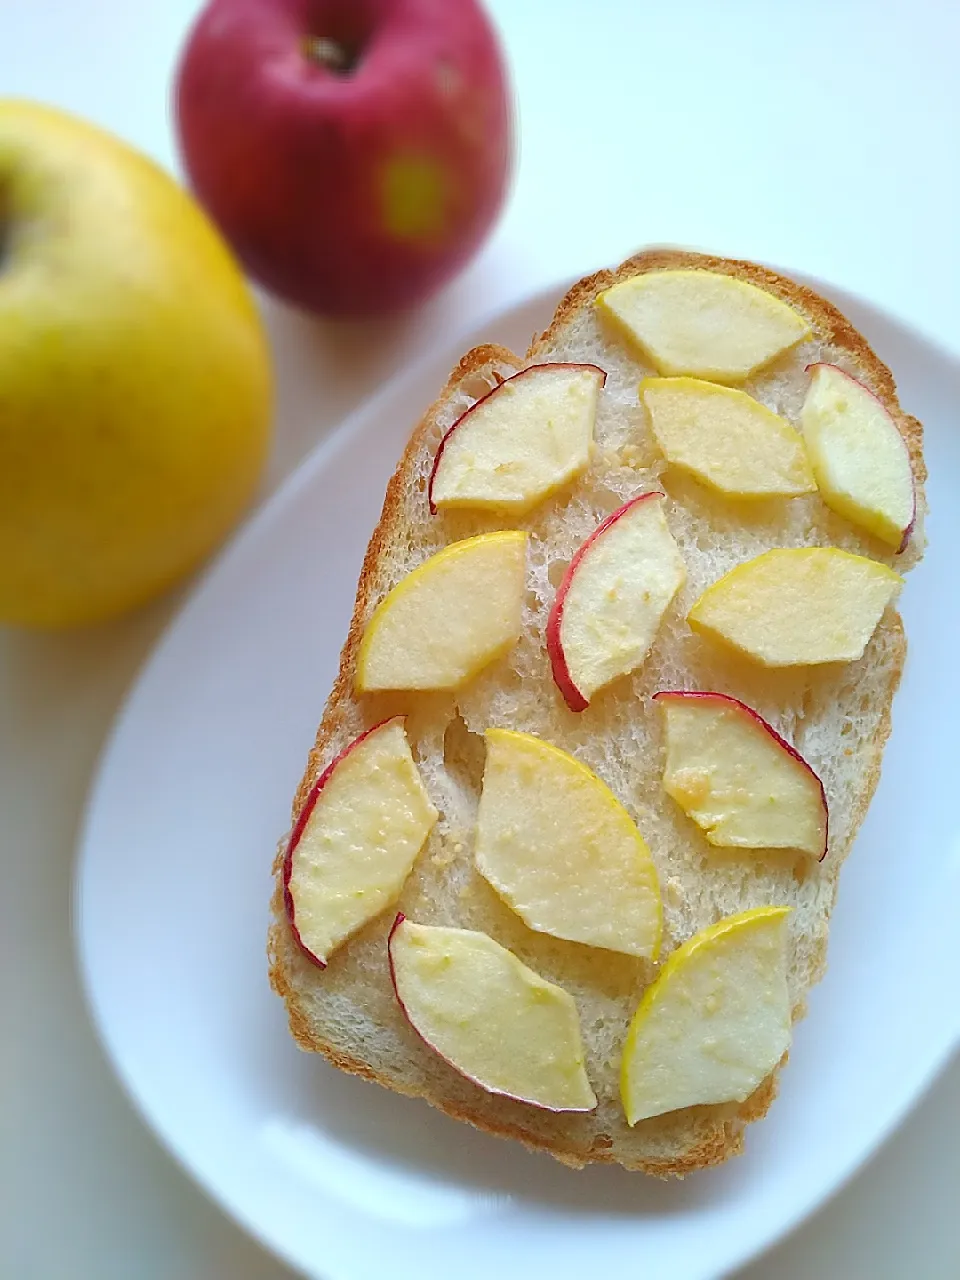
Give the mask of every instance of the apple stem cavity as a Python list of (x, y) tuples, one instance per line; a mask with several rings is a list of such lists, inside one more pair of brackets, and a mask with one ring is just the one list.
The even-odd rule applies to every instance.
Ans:
[(360, 50), (352, 48), (340, 41), (328, 36), (306, 35), (301, 42), (301, 50), (305, 58), (309, 61), (341, 75), (349, 75), (356, 67), (360, 59)]

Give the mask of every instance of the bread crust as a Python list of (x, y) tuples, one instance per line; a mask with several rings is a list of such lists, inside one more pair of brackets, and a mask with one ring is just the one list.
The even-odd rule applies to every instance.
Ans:
[(847, 351), (874, 392), (892, 415), (908, 447), (915, 484), (920, 492), (928, 475), (923, 454), (923, 425), (900, 408), (894, 376), (850, 321), (831, 303), (808, 288), (768, 268), (747, 260), (726, 258), (675, 249), (663, 248), (643, 251), (626, 260), (617, 269), (601, 271), (574, 284), (558, 303), (551, 325), (530, 344), (524, 363), (530, 363), (576, 312), (592, 303), (599, 293), (632, 276), (660, 270), (701, 269), (736, 277), (770, 292), (806, 316), (818, 332)]
[[(563, 327), (608, 287), (637, 274), (665, 269), (698, 268), (735, 276), (769, 291), (805, 315), (818, 333), (850, 355), (863, 378), (893, 416), (908, 447), (919, 503), (927, 471), (923, 460), (921, 423), (901, 410), (892, 374), (849, 321), (830, 303), (804, 286), (753, 262), (667, 249), (654, 249), (632, 256), (614, 270), (601, 271), (574, 284), (559, 302), (550, 326), (534, 338), (523, 359), (498, 345), (480, 345), (465, 354), (414, 431), (387, 488), (380, 519), (371, 537), (362, 566), (350, 628), (341, 653), (338, 673), (293, 803), (292, 818), (294, 822), (330, 755), (330, 749), (355, 702), (351, 683), (364, 624), (375, 601), (377, 568), (402, 522), (401, 499), (423, 445), (437, 429), (438, 417), (465, 382), (498, 366), (516, 370), (541, 360), (544, 352)], [(739, 1106), (687, 1108), (688, 1144), (668, 1159), (627, 1160), (610, 1152), (610, 1140), (598, 1135), (588, 1149), (560, 1138), (547, 1141), (508, 1119), (448, 1098), (434, 1088), (409, 1088), (404, 1081), (382, 1073), (316, 1032), (290, 969), (298, 951), (284, 909), (281, 877), (286, 837), (279, 847), (273, 866), (275, 881), (268, 941), (269, 973), (272, 989), (285, 1001), (291, 1033), (302, 1049), (321, 1054), (333, 1066), (398, 1092), (421, 1097), (442, 1112), (492, 1134), (516, 1139), (532, 1150), (544, 1150), (566, 1165), (579, 1168), (589, 1163), (615, 1163), (661, 1177), (679, 1176), (721, 1163), (742, 1150), (744, 1127), (765, 1115), (777, 1093), (779, 1067)], [(891, 706), (905, 660), (906, 644), (900, 616), (891, 610), (892, 656), (890, 679), (872, 756), (854, 812), (851, 831), (857, 832), (879, 780), (883, 747), (891, 731)], [(826, 966), (826, 941), (816, 948), (811, 982), (818, 981)], [(805, 1001), (793, 1010), (795, 1020), (805, 1014)], [(835, 901), (836, 875), (830, 881)]]

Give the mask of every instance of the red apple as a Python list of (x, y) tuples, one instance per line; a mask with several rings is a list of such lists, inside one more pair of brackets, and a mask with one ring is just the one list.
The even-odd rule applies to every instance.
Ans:
[(887, 407), (870, 388), (837, 366), (823, 361), (806, 366), (812, 379), (799, 416), (817, 485), (827, 506), (874, 534), (901, 554), (906, 548), (916, 522), (916, 494), (909, 449), (898, 425)]
[(465, 929), (415, 924), (400, 913), (396, 918), (388, 938), (388, 958), (391, 980), (402, 1013), (419, 1039), (457, 1072), (487, 1092), (515, 1099), (551, 1112), (585, 1112), (594, 1110), (598, 1102), (586, 1074), (579, 1018), (575, 1002), (568, 992), (543, 978), (487, 934)]
[(559, 586), (547, 622), (545, 638), (554, 681), (571, 711), (584, 711), (596, 691), (640, 666), (649, 651), (664, 613), (685, 580), (685, 566), (663, 516), (663, 492), (651, 491), (634, 497), (607, 517), (576, 551)]
[(365, 923), (397, 899), (416, 857), (438, 816), (424, 788), (404, 732), (405, 719), (401, 716), (387, 719), (366, 730), (344, 748), (320, 774), (296, 820), (284, 858), (282, 878), (285, 909), (297, 944), (311, 961), (324, 969), (331, 953)]
[[(795, 847), (816, 855), (820, 862), (827, 856), (829, 837), (829, 810), (823, 781), (801, 754), (754, 709), (734, 696), (714, 691), (661, 690), (653, 698), (665, 708), (676, 705), (699, 709), (704, 713), (674, 734), (667, 723), (668, 757), (664, 777), (664, 788), (705, 831), (711, 844), (752, 848)], [(780, 834), (774, 840), (769, 836), (771, 818)], [(790, 839), (783, 838), (785, 828), (791, 831)]]
[(176, 83), (176, 115), (184, 164), (195, 191), (251, 273), (274, 293), (309, 309), (335, 316), (371, 315), (406, 307), (432, 294), (461, 268), (483, 240), (503, 202), (511, 156), (511, 116), (504, 68), (494, 31), (476, 0), (212, 0), (196, 22), (183, 54)]
[[(436, 452), (428, 486), (428, 503), (431, 514), (439, 512), (434, 490), (442, 467), (447, 467), (451, 442), (469, 438), (469, 459), (462, 457), (455, 462), (461, 482), (471, 477), (473, 493), (447, 505), (500, 509), (522, 514), (588, 467), (599, 392), (606, 382), (606, 372), (596, 365), (564, 362), (531, 365), (502, 380), (466, 410), (445, 433)], [(571, 397), (571, 379), (579, 378), (592, 385), (590, 396)], [(508, 482), (501, 478), (505, 463), (510, 467)]]

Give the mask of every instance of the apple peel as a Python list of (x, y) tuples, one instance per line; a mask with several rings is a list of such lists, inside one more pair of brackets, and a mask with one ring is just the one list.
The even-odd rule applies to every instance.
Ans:
[(799, 415), (820, 494), (829, 507), (894, 548), (897, 555), (904, 553), (917, 520), (917, 499), (909, 448), (892, 414), (875, 393), (852, 374), (828, 362), (816, 362), (805, 367), (812, 379)]
[(530, 929), (564, 940), (656, 961), (662, 932), (662, 907), (656, 865), (633, 817), (609, 786), (582, 761), (543, 739), (513, 730), (490, 728), (485, 733), (487, 753), (477, 819), (474, 859), (477, 870)]
[(661, 505), (665, 495), (655, 490), (634, 497), (608, 516), (580, 546), (566, 569), (548, 618), (545, 640), (554, 680), (571, 712), (583, 712), (599, 689), (640, 666), (648, 654), (666, 610), (685, 580), (685, 564), (666, 524)]
[(520, 530), (502, 530), (451, 543), (406, 574), (380, 601), (366, 625), (357, 655), (354, 684), (358, 693), (403, 690), (457, 689), (513, 646), (520, 636), (528, 534)]
[(543, 978), (490, 936), (473, 930), (415, 924), (399, 912), (388, 936), (388, 960), (394, 993), (407, 1022), (426, 1047), (485, 1092), (513, 1099), (550, 1112), (591, 1112), (598, 1101), (586, 1074), (578, 1010), (570, 993)]
[(861, 658), (884, 613), (903, 585), (903, 577), (881, 562), (831, 546), (774, 548), (734, 567), (705, 589), (686, 615), (692, 630), (720, 641), (751, 660), (773, 668), (856, 661)]
[(792, 1040), (792, 1017), (787, 975), (788, 937), (787, 922), (790, 906), (761, 906), (722, 919), (688, 939), (669, 956), (656, 980), (646, 989), (629, 1026), (621, 1063), (621, 1098), (628, 1125), (689, 1106), (744, 1101), (780, 1063)]
[[(520, 515), (569, 483), (589, 465), (598, 394), (606, 382), (606, 371), (593, 364), (561, 362), (531, 365), (506, 378), (470, 406), (443, 435), (435, 455), (428, 485), (429, 512), (436, 516), (440, 507), (508, 510)], [(445, 477), (446, 493), (437, 496)], [(451, 456), (459, 445), (459, 457)]]
[(810, 335), (811, 329), (807, 319), (773, 293), (735, 275), (695, 268), (659, 270), (630, 277), (599, 294), (595, 304), (664, 376), (692, 376), (722, 383), (740, 383)]
[[(661, 705), (667, 718), (668, 754), (664, 774), (664, 788), (695, 823), (703, 829), (709, 842), (721, 847), (764, 848), (799, 848), (823, 861), (829, 849), (829, 807), (822, 779), (797, 749), (784, 738), (753, 708), (736, 697), (715, 691), (692, 690), (660, 690), (652, 698)], [(713, 780), (702, 773), (697, 776), (701, 791), (696, 796), (684, 792), (682, 753), (680, 766), (670, 767), (671, 746), (676, 753), (676, 744), (670, 743), (669, 712), (670, 704), (715, 709), (745, 718), (746, 724), (762, 732), (765, 737), (755, 740), (762, 744), (769, 742), (772, 754), (753, 748), (746, 771), (736, 771), (736, 733), (729, 735), (717, 772), (728, 771), (727, 786), (733, 781), (735, 799), (743, 802), (746, 810), (753, 799), (746, 788), (763, 776), (764, 765), (777, 767), (777, 753), (782, 753), (781, 764), (789, 759), (802, 772), (795, 777), (807, 783), (792, 799), (808, 812), (797, 816), (806, 820), (810, 838), (798, 844), (785, 840), (772, 844), (759, 840), (755, 845), (742, 838), (735, 840), (718, 838), (717, 833), (729, 816), (724, 814), (708, 816), (707, 810), (711, 801), (716, 802), (716, 791), (710, 784)], [(701, 726), (698, 745), (702, 749), (710, 726)], [(781, 781), (777, 801), (790, 803), (791, 797), (783, 795), (786, 789)], [(813, 815), (811, 801), (819, 807), (819, 814)], [(764, 798), (770, 804), (774, 799), (768, 790)]]
[[(393, 716), (370, 727), (347, 745), (320, 773), (294, 823), (283, 861), (281, 881), (285, 911), (294, 937), (302, 953), (322, 970), (333, 951), (361, 927), (396, 900), (425, 841), (439, 816), (423, 785), (406, 738), (404, 716)], [(309, 843), (311, 855), (302, 866), (297, 856)], [(331, 812), (325, 827), (319, 806), (326, 802)]]

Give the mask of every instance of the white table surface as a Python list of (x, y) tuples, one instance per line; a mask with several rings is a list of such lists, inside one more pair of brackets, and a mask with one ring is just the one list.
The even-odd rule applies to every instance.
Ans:
[[(368, 392), (454, 326), (466, 327), (541, 284), (613, 261), (643, 243), (675, 242), (758, 258), (822, 276), (893, 311), (960, 357), (960, 7), (955, 0), (701, 0), (491, 0), (512, 64), (521, 120), (519, 171), (504, 217), (483, 254), (455, 285), (416, 316), (366, 327), (321, 325), (267, 303), (280, 386), (276, 444), (264, 495)], [(4, 1025), (0, 1100), (0, 1275), (20, 1280), (277, 1280), (290, 1275), (219, 1213), (169, 1159), (127, 1106), (92, 1035), (76, 980), (70, 926), (73, 850), (82, 806), (109, 724), (138, 667), (182, 597), (183, 591), (119, 623), (69, 636), (37, 636), (0, 630), (0, 962)], [(954, 1062), (902, 1128), (850, 1185), (789, 1239), (741, 1273), (741, 1280), (805, 1280), (809, 1277), (952, 1280), (960, 1273), (960, 1143), (960, 1063)], [(181, 0), (0, 0), (0, 90), (59, 103), (116, 130), (172, 168), (177, 165), (167, 106), (171, 67), (196, 2)]]

